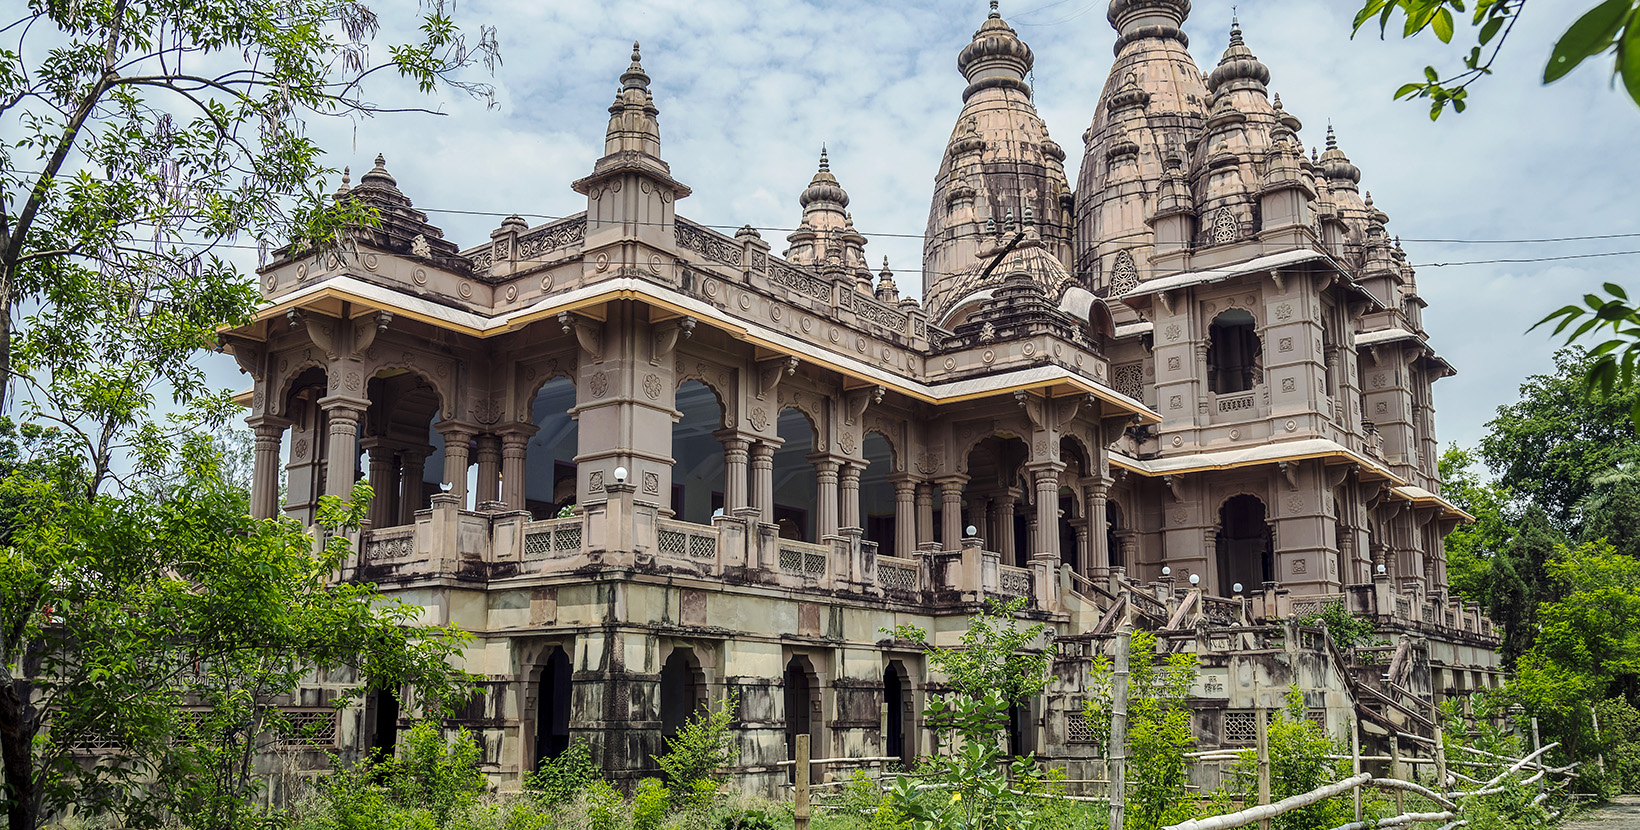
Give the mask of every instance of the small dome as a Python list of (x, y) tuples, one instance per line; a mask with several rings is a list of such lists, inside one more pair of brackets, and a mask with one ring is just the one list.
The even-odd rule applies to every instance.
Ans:
[(800, 205), (805, 208), (812, 204), (821, 202), (834, 204), (841, 208), (849, 205), (849, 197), (830, 171), (826, 149), (823, 146), (817, 172), (806, 189), (802, 193), (799, 198)]
[(1360, 169), (1352, 163), (1338, 146), (1334, 130), (1329, 123), (1326, 139), (1326, 149), (1319, 157), (1318, 165), (1323, 175), (1329, 180), (1348, 181), (1357, 185), (1361, 177)]
[(962, 50), (957, 59), (957, 68), (971, 83), (975, 81), (980, 69), (999, 66), (1013, 70), (1021, 83), (1034, 64), (1034, 56), (1031, 50), (1001, 18), (994, 1), (987, 19), (975, 33), (972, 42)]
[(1270, 70), (1257, 58), (1245, 44), (1238, 22), (1233, 21), (1230, 36), (1230, 42), (1219, 63), (1208, 76), (1207, 85), (1209, 91), (1216, 93), (1223, 86), (1233, 81), (1241, 80), (1254, 82), (1261, 87), (1270, 81)]

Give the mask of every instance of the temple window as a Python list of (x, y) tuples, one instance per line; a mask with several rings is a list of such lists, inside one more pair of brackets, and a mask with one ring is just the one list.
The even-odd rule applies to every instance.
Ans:
[(1262, 347), (1255, 330), (1255, 320), (1249, 311), (1232, 308), (1218, 315), (1209, 326), (1209, 345), (1207, 357), (1210, 390), (1217, 394), (1228, 394), (1246, 391), (1262, 380)]

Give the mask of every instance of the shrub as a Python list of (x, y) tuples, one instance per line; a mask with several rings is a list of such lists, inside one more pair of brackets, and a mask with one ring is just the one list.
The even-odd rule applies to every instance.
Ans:
[(452, 813), (474, 805), (486, 787), (486, 781), (478, 767), (481, 751), (471, 734), (463, 727), (452, 740), (447, 741), (439, 724), (433, 721), (422, 721), (413, 726), (406, 737), (403, 755), (383, 762), (380, 766), (388, 791), (398, 804), (420, 806), (430, 811), (440, 826), (447, 822)]
[(594, 780), (584, 792), (582, 796), (590, 830), (622, 830), (624, 808), (625, 804), (624, 799), (618, 791), (606, 781), (600, 778)]
[[(1350, 761), (1329, 761), (1327, 754), (1346, 754), (1321, 729), (1307, 718), (1303, 694), (1294, 686), (1287, 690), (1285, 708), (1277, 712), (1268, 727), (1267, 737), (1270, 764), (1271, 798), (1276, 801), (1311, 791), (1349, 776), (1351, 768)], [(1353, 817), (1353, 798), (1346, 796), (1338, 796), (1284, 813), (1271, 821), (1273, 830), (1324, 830), (1350, 822)], [(1230, 772), (1243, 804), (1257, 803), (1257, 759), (1255, 750), (1244, 750)]]
[(738, 694), (732, 693), (716, 705), (691, 716), (676, 736), (667, 740), (667, 751), (654, 758), (672, 787), (671, 792), (680, 805), (700, 807), (708, 804), (725, 779), (721, 769), (730, 765), (736, 758), (736, 743), (731, 731), (732, 715), (738, 705)]
[(526, 775), (522, 786), (546, 806), (554, 806), (573, 799), (599, 777), (599, 773), (592, 760), (591, 745), (584, 737), (576, 737), (562, 753), (555, 758), (544, 760), (537, 770)]
[(632, 800), (632, 830), (659, 830), (665, 820), (672, 796), (667, 787), (659, 779), (647, 778), (640, 781)]

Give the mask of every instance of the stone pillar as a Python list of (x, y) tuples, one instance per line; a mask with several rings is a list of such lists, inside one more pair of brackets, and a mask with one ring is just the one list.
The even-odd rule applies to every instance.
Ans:
[(724, 430), (714, 433), (724, 447), (724, 515), (735, 515), (735, 511), (749, 505), (747, 488), (748, 464), (751, 441), (745, 436), (733, 430)]
[(752, 505), (760, 511), (760, 522), (773, 524), (773, 457), (779, 442), (768, 439), (760, 439), (751, 446), (750, 475)]
[[(1002, 530), (1001, 501), (1000, 497), (994, 497), (984, 501), (986, 508), (986, 513), (982, 536), (986, 536), (992, 550), (1000, 551), (1003, 535)], [(1002, 561), (1009, 562), (1005, 556)]]
[(500, 501), (501, 450), (502, 442), (498, 436), (491, 434), (484, 434), (477, 437), (476, 461), (477, 465), (476, 490), (474, 501), (475, 506), (490, 502)]
[(254, 435), (252, 492), (250, 505), (252, 517), (259, 519), (275, 518), (279, 512), (279, 455), (283, 434), (290, 424), (288, 420), (268, 415), (263, 415), (250, 419)]
[(918, 544), (918, 484), (906, 474), (897, 474), (890, 479), (895, 489), (895, 522), (894, 555), (900, 558), (912, 559)]
[(467, 504), (467, 471), (469, 464), (469, 443), (472, 439), (475, 431), (471, 426), (460, 422), (446, 421), (439, 424), (437, 428), (444, 439), (444, 464), (443, 481), (451, 486), (447, 493), (458, 496), (463, 509)]
[(935, 542), (935, 534), (933, 518), (933, 507), (935, 491), (935, 485), (931, 482), (917, 482), (916, 487), (916, 541), (918, 545)]
[(391, 510), (393, 490), (391, 481), (396, 460), (393, 448), (384, 444), (380, 438), (374, 438), (367, 441), (368, 469), (367, 477), (373, 491), (373, 495), (367, 514), (372, 527), (377, 528), (389, 527), (394, 524)]
[(864, 467), (858, 464), (845, 462), (841, 467), (839, 483), (839, 523), (841, 527), (852, 527), (863, 528), (860, 507), (860, 481)]
[(1088, 522), (1084, 520), (1076, 525), (1074, 529), (1076, 536), (1076, 553), (1075, 566), (1078, 573), (1088, 577), (1091, 569), (1090, 531)]
[(819, 538), (836, 535), (839, 527), (838, 512), (839, 462), (821, 453), (807, 456), (815, 471), (817, 483), (816, 530)]
[(1031, 552), (1033, 557), (1051, 558), (1054, 562), (1060, 561), (1060, 537), (1058, 525), (1060, 476), (1062, 465), (1055, 464), (1041, 466), (1032, 470), (1035, 489), (1037, 536)]
[(999, 537), (994, 543), (1000, 556), (1000, 561), (1012, 565), (1017, 565), (1018, 555), (1015, 534), (1015, 513), (1019, 494), (1016, 488), (1007, 488), (998, 496), (998, 510), (1000, 517)]
[(511, 424), (500, 431), (501, 449), (501, 499), (510, 511), (526, 510), (527, 488), (526, 460), (528, 441), (539, 429), (532, 424)]
[(1083, 575), (1090, 577), (1102, 577), (1107, 574), (1110, 567), (1108, 504), (1109, 483), (1101, 478), (1082, 479), (1086, 517), (1083, 530), (1087, 543), (1086, 557), (1080, 559)]
[(399, 476), (400, 494), (398, 501), (399, 511), (398, 523), (402, 525), (415, 523), (415, 512), (421, 508), (425, 461), (432, 448), (428, 446), (406, 448), (400, 452), (401, 471)]
[(963, 536), (962, 498), (966, 477), (950, 477), (939, 480), (939, 485), (941, 492), (941, 537), (940, 541), (943, 551), (961, 551), (961, 540)]
[(368, 407), (368, 401), (336, 396), (321, 399), (320, 403), (326, 417), (327, 425), (326, 485), (323, 494), (348, 497), (356, 479), (358, 448), (358, 426), (363, 414)]

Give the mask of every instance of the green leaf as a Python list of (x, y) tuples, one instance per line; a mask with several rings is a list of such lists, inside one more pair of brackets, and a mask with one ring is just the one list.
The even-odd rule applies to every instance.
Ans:
[(1434, 31), (1437, 37), (1444, 43), (1450, 43), (1454, 33), (1455, 24), (1451, 11), (1443, 7), (1439, 9), (1432, 21)]
[(1479, 34), (1479, 43), (1486, 46), (1497, 35), (1505, 21), (1505, 18), (1498, 16), (1494, 16), (1483, 25)]
[(1439, 83), (1440, 78), (1439, 74), (1433, 66), (1426, 66), (1425, 71), (1425, 75), (1431, 85)]
[(1628, 20), (1625, 33), (1618, 45), (1617, 69), (1627, 91), (1636, 104), (1640, 104), (1640, 7), (1638, 6)]
[(1573, 23), (1556, 43), (1544, 71), (1544, 84), (1550, 83), (1564, 76), (1587, 58), (1608, 48), (1632, 9), (1632, 0), (1605, 0)]
[(1425, 84), (1413, 83), (1408, 83), (1399, 88), (1394, 95), (1394, 99), (1398, 100), (1406, 96), (1419, 91), (1424, 88)]
[(1603, 287), (1607, 292), (1620, 300), (1626, 301), (1628, 299), (1625, 290), (1617, 284), (1608, 282)]

